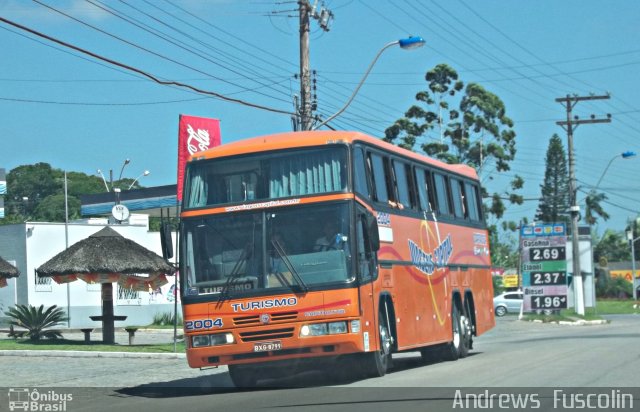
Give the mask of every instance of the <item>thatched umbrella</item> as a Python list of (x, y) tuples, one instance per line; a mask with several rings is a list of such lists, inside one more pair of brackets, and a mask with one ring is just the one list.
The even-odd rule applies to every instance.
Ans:
[[(139, 289), (144, 289), (166, 283), (165, 274), (171, 274), (175, 273), (175, 268), (158, 255), (127, 238), (123, 237), (110, 227), (106, 226), (96, 233), (72, 245), (40, 266), (36, 271), (39, 276), (51, 277), (58, 283), (65, 283), (79, 279), (92, 283), (102, 283), (102, 317), (92, 317), (96, 320), (102, 320), (103, 328), (103, 342), (108, 343), (113, 343), (115, 338), (114, 325), (113, 302), (113, 289), (112, 282), (120, 282), (127, 286)], [(137, 274), (149, 274), (146, 278)]]
[(0, 258), (0, 287), (3, 287), (7, 285), (6, 280), (7, 278), (16, 277), (20, 274), (16, 267), (15, 267), (1, 257)]

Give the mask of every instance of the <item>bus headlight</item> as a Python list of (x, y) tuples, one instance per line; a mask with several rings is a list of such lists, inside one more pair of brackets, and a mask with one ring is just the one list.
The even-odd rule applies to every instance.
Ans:
[(192, 337), (192, 345), (194, 348), (199, 347), (210, 346), (210, 340), (209, 335), (197, 335)]
[(347, 327), (346, 322), (342, 321), (340, 322), (334, 322), (328, 323), (328, 328), (329, 334), (339, 334), (346, 333), (347, 331)]
[(317, 336), (321, 336), (331, 334), (340, 334), (347, 333), (347, 321), (338, 321), (336, 322), (321, 323), (307, 324), (302, 326), (300, 330), (300, 337)]
[(230, 333), (218, 333), (220, 334), (202, 335), (197, 335), (192, 337), (192, 347), (216, 346), (220, 345), (231, 344), (235, 342), (234, 336)]
[(310, 335), (313, 336), (319, 336), (326, 335), (328, 332), (327, 324), (325, 323), (316, 323), (318, 324), (313, 324), (309, 325), (310, 329)]

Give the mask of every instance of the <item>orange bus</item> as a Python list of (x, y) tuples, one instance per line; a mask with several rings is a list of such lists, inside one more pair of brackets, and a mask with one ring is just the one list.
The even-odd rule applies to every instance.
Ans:
[(465, 165), (450, 165), (403, 149), (358, 132), (334, 131), (313, 131), (275, 134), (226, 144), (195, 155), (187, 163), (180, 229), (180, 273), (187, 360), (191, 367), (202, 368), (227, 365), (235, 386), (255, 386), (259, 379), (278, 376), (278, 370), (290, 375), (292, 368), (307, 368), (319, 361), (336, 362), (338, 367), (348, 364), (370, 376), (383, 376), (394, 352), (420, 351), (424, 357), (437, 353), (451, 360), (466, 356), (475, 337), (495, 326), (488, 236), (483, 217), (477, 172)]

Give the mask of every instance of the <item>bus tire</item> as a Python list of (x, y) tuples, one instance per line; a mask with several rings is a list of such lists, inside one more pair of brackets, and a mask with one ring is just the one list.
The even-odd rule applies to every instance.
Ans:
[(373, 352), (363, 354), (363, 371), (367, 377), (381, 377), (385, 375), (389, 367), (391, 356), (392, 338), (387, 326), (387, 320), (383, 308), (386, 306), (381, 306), (378, 318), (378, 332), (377, 336), (379, 343), (379, 349)]
[(228, 368), (230, 377), (234, 385), (238, 388), (248, 388), (255, 387), (257, 383), (258, 379), (258, 374), (255, 368), (250, 366), (244, 365), (229, 365)]
[(468, 339), (467, 352), (473, 349), (473, 338), (476, 333), (475, 316), (473, 309), (474, 305), (471, 303), (470, 297), (466, 297), (464, 306), (465, 310), (465, 315), (467, 323), (466, 331)]
[(443, 360), (454, 361), (462, 357), (466, 357), (468, 353), (470, 344), (471, 332), (470, 324), (467, 316), (460, 312), (458, 306), (455, 302), (452, 308), (451, 320), (452, 326), (452, 341), (445, 345), (443, 352)]

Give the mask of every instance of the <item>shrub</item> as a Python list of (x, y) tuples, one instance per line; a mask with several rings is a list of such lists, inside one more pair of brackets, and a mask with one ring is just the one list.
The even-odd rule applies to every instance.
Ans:
[(62, 338), (61, 332), (57, 330), (49, 329), (60, 325), (68, 319), (63, 309), (54, 305), (45, 310), (43, 304), (37, 308), (30, 305), (22, 305), (18, 304), (4, 313), (10, 318), (9, 325), (26, 329), (26, 331), (17, 331), (13, 332), (13, 336), (17, 337), (28, 336), (29, 340), (37, 341), (43, 338), (53, 339)]
[[(167, 312), (163, 313), (156, 313), (153, 318), (153, 325), (157, 325), (161, 326), (172, 325), (174, 324), (174, 316), (173, 312)], [(180, 315), (178, 315), (178, 325), (181, 325), (183, 321)]]
[(502, 277), (498, 276), (492, 276), (493, 287), (494, 291), (494, 296), (497, 296), (503, 293), (505, 288), (503, 284)]
[(630, 282), (623, 278), (619, 277), (603, 277), (602, 282), (598, 282), (596, 293), (597, 297), (607, 298), (626, 299), (633, 296), (633, 288)]

